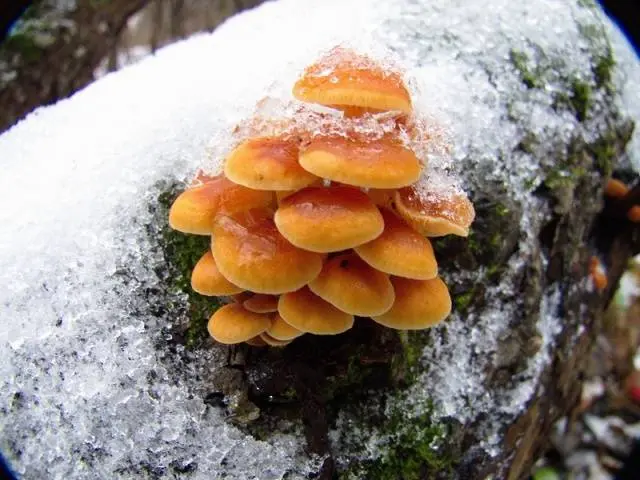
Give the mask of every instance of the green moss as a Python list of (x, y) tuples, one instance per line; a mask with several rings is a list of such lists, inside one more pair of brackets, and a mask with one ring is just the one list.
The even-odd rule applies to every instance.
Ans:
[[(165, 222), (162, 227), (161, 236), (163, 253), (167, 264), (169, 291), (175, 294), (186, 294), (188, 298), (189, 318), (189, 325), (185, 333), (185, 342), (188, 348), (197, 347), (208, 338), (207, 327), (208, 318), (221, 305), (215, 297), (205, 297), (193, 291), (190, 286), (191, 271), (204, 252), (210, 247), (210, 240), (209, 236), (190, 235), (175, 231)], [(161, 218), (167, 219), (170, 206), (179, 192), (177, 186), (173, 185), (158, 197), (159, 213)]]
[(519, 73), (522, 81), (528, 88), (536, 88), (542, 86), (542, 79), (533, 71), (528, 67), (529, 60), (527, 55), (523, 52), (515, 50), (510, 50), (510, 60), (511, 62)]
[(475, 295), (475, 287), (470, 290), (464, 293), (455, 296), (454, 303), (456, 311), (463, 313), (467, 310), (471, 303)]
[(577, 2), (579, 6), (586, 8), (593, 9), (597, 7), (595, 0), (578, 0)]
[(608, 47), (606, 53), (603, 55), (596, 57), (593, 72), (597, 88), (606, 88), (610, 91), (612, 87), (611, 81), (612, 77), (612, 71), (616, 64), (613, 55), (611, 47)]
[(586, 174), (584, 167), (579, 166), (559, 166), (550, 171), (545, 178), (544, 185), (549, 189), (553, 191), (558, 189), (569, 188), (573, 188), (579, 179)]
[(434, 478), (438, 476), (445, 476), (453, 470), (454, 458), (444, 453), (444, 449), (438, 447), (448, 434), (447, 427), (433, 420), (432, 416), (433, 406), (429, 404), (421, 407), (425, 413), (418, 416), (411, 416), (406, 414), (402, 407), (402, 402), (398, 402), (391, 407), (391, 411), (384, 422), (380, 427), (380, 435), (388, 435), (391, 440), (385, 447), (385, 454), (375, 460), (369, 460), (353, 464), (341, 477), (350, 479), (387, 480), (414, 480)]
[(591, 86), (587, 83), (577, 79), (574, 79), (571, 83), (571, 94), (569, 98), (570, 104), (576, 115), (576, 117), (580, 122), (586, 120), (588, 112), (591, 106), (591, 101), (592, 93)]
[(42, 56), (42, 50), (36, 43), (32, 34), (28, 31), (23, 32), (17, 32), (8, 36), (3, 44), (3, 48), (11, 52), (19, 54), (28, 62), (36, 61)]

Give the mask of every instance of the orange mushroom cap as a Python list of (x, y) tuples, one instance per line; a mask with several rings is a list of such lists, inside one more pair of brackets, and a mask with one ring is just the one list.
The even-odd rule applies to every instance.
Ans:
[(327, 261), (318, 277), (309, 283), (309, 287), (312, 292), (341, 310), (350, 314), (361, 316), (380, 315), (389, 310), (393, 304), (395, 299), (394, 289), (387, 274), (376, 270), (354, 253), (350, 252), (333, 257)]
[(270, 327), (272, 322), (269, 315), (259, 314), (249, 311), (237, 303), (231, 303), (221, 307), (210, 317), (207, 328), (211, 336), (217, 341), (224, 344), (235, 344), (247, 341), (259, 335), (265, 331)]
[(256, 294), (242, 302), (243, 306), (248, 310), (257, 313), (272, 313), (277, 311), (278, 300), (278, 296), (274, 295)]
[(274, 217), (275, 224), (282, 235), (298, 247), (315, 252), (332, 252), (344, 250), (370, 241), (382, 233), (384, 227), (382, 215), (366, 194), (356, 188), (344, 186), (328, 187), (309, 187), (299, 191), (283, 199)]
[(392, 277), (391, 281), (396, 293), (396, 299), (391, 309), (381, 315), (371, 317), (374, 321), (390, 328), (405, 330), (423, 329), (430, 327), (444, 320), (449, 314), (451, 310), (451, 300), (446, 284), (438, 277), (428, 280), (416, 280), (399, 277)]
[(169, 223), (172, 228), (182, 232), (203, 235), (211, 235), (216, 216), (220, 214), (231, 214), (243, 210), (259, 207), (269, 206), (273, 200), (272, 192), (253, 190), (234, 183), (222, 175), (207, 179), (203, 184), (191, 187), (179, 195), (171, 206), (169, 214)]
[(319, 178), (301, 167), (299, 163), (299, 142), (296, 138), (276, 137), (259, 137), (249, 139), (243, 142), (230, 153), (225, 162), (224, 170), (226, 177), (236, 183), (252, 189), (281, 191), (285, 190), (298, 190), (315, 182)]
[(385, 226), (382, 234), (372, 241), (354, 248), (357, 254), (366, 262), (374, 268), (386, 273), (408, 278), (426, 280), (437, 276), (438, 268), (433, 249), (429, 240), (421, 235), (390, 211), (383, 208), (382, 212)]
[(283, 347), (291, 343), (293, 341), (291, 340), (279, 340), (266, 333), (267, 332), (260, 334), (259, 338), (264, 341), (267, 345), (275, 347)]
[(285, 321), (280, 315), (276, 315), (270, 328), (265, 332), (273, 338), (277, 340), (284, 341), (292, 340), (306, 333), (296, 328)]
[(397, 212), (404, 220), (421, 234), (430, 237), (436, 237), (453, 234), (465, 237), (469, 235), (469, 228), (475, 217), (475, 211), (473, 205), (465, 195), (460, 193), (446, 194), (438, 194), (430, 193), (421, 195), (414, 187), (406, 187), (395, 192), (394, 204)]
[(193, 270), (191, 276), (191, 286), (193, 290), (203, 295), (212, 296), (224, 296), (237, 294), (243, 292), (243, 289), (228, 281), (219, 271), (210, 250), (208, 250), (199, 260)]
[(636, 223), (640, 223), (640, 206), (638, 205), (633, 205), (627, 212), (627, 218), (632, 222)]
[(345, 313), (316, 295), (307, 287), (303, 287), (302, 289), (282, 295), (279, 300), (278, 309), (279, 314), (286, 323), (301, 331), (319, 335), (332, 335), (342, 333), (352, 328), (354, 321), (353, 315)]
[(268, 209), (255, 209), (249, 211), (221, 217), (215, 225), (212, 241), (212, 252), (221, 273), (233, 283), (252, 292), (270, 294), (280, 294), (300, 288), (318, 275), (322, 267), (323, 256), (313, 252), (305, 251), (294, 246), (278, 232)]
[(349, 107), (361, 107), (369, 111), (383, 111), (396, 110), (408, 113), (412, 112), (411, 99), (409, 93), (399, 72), (384, 68), (372, 59), (345, 48), (335, 47), (317, 62), (306, 69), (302, 77), (294, 84), (293, 93), (296, 98), (302, 101), (338, 108)]
[(250, 298), (255, 294), (252, 292), (243, 291), (243, 292), (236, 294), (230, 296), (231, 300), (236, 303), (243, 304), (245, 300), (249, 299)]
[(315, 138), (305, 147), (301, 149), (300, 164), (304, 169), (320, 177), (346, 184), (360, 187), (384, 189), (405, 187), (415, 182), (419, 179), (422, 167), (419, 160), (412, 151), (404, 146), (398, 139), (388, 135), (374, 140), (363, 138), (348, 138), (337, 136), (320, 136)]
[(611, 178), (608, 181), (605, 187), (605, 195), (609, 197), (616, 198), (621, 198), (625, 196), (629, 192), (629, 188), (626, 184), (619, 180)]

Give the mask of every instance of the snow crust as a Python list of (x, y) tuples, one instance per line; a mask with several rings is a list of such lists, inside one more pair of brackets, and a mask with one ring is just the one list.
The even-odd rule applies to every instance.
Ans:
[[(447, 128), (453, 151), (430, 152), (434, 171), (460, 174), (465, 181), (501, 185), (523, 205), (522, 231), (542, 220), (544, 214), (528, 195), (543, 179), (539, 158), (565, 148), (576, 135), (597, 135), (604, 110), (582, 125), (571, 112), (552, 109), (551, 93), (567, 90), (560, 75), (576, 75), (589, 83), (593, 48), (604, 48), (586, 40), (579, 25), (603, 25), (600, 12), (571, 2), (491, 0), (384, 1), (352, 0), (278, 0), (232, 18), (211, 35), (202, 35), (166, 48), (138, 64), (107, 76), (68, 100), (37, 111), (0, 138), (0, 225), (0, 439), (0, 446), (23, 478), (120, 478), (166, 476), (197, 478), (259, 479), (301, 478), (318, 469), (320, 459), (305, 454), (303, 438), (297, 429), (258, 442), (227, 422), (219, 409), (203, 402), (207, 377), (225, 363), (225, 351), (217, 347), (193, 353), (160, 351), (171, 333), (173, 319), (148, 305), (160, 283), (162, 260), (147, 226), (155, 220), (149, 209), (161, 191), (157, 182), (188, 181), (199, 167), (215, 170), (235, 140), (233, 129), (254, 112), (255, 105), (266, 96), (287, 103), (293, 83), (306, 66), (338, 43), (380, 58), (395, 58), (407, 72), (417, 113)], [(415, 415), (432, 399), (436, 418), (452, 416), (463, 422), (487, 414), (487, 449), (495, 454), (501, 438), (490, 426), (495, 415), (515, 415), (533, 393), (530, 387), (549, 360), (548, 352), (561, 323), (554, 315), (558, 292), (550, 291), (539, 320), (542, 348), (518, 380), (523, 384), (504, 398), (491, 398), (483, 387), (482, 370), (495, 352), (499, 336), (508, 330), (509, 307), (454, 316), (434, 332), (434, 342), (422, 355), (426, 369), (411, 398)], [(525, 52), (533, 67), (551, 65), (543, 88), (527, 89), (511, 59), (513, 51)], [(521, 270), (531, 242), (523, 236), (519, 256), (510, 259), (510, 270)], [(539, 140), (533, 153), (515, 149), (524, 136), (533, 134)], [(509, 283), (488, 292), (498, 298), (515, 298), (518, 293)]]

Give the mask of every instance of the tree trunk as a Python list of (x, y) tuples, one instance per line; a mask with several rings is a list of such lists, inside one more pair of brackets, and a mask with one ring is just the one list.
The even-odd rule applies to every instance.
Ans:
[(93, 81), (95, 68), (109, 54), (128, 18), (145, 5), (150, 0), (115, 0), (104, 2), (82, 0), (74, 10), (49, 12), (42, 18), (46, 24), (46, 31), (27, 31), (8, 37), (0, 50), (0, 64), (7, 64), (2, 76), (9, 79), (0, 83), (0, 104), (4, 106), (0, 112), (0, 131), (4, 130), (38, 106), (49, 104), (66, 97)]

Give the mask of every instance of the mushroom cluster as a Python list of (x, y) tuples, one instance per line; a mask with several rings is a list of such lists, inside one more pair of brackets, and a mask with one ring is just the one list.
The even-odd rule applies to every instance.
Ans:
[(419, 158), (411, 145), (424, 140), (412, 111), (412, 101), (401, 74), (349, 49), (335, 48), (305, 71), (292, 90), (299, 103), (293, 117), (251, 122), (250, 133), (225, 157), (223, 173), (216, 176), (199, 175), (193, 185), (176, 198), (169, 213), (170, 226), (184, 233), (212, 236), (211, 246), (194, 267), (191, 280), (193, 290), (203, 295), (229, 297), (233, 300), (215, 311), (208, 322), (208, 331), (215, 340), (224, 344), (247, 343), (254, 346), (284, 346), (303, 334), (330, 335), (342, 333), (353, 327), (355, 316), (366, 317), (393, 329), (423, 329), (443, 321), (450, 313), (451, 301), (447, 287), (441, 279), (429, 238), (451, 234), (466, 236), (474, 216), (473, 205), (461, 191), (442, 196), (421, 188), (419, 181), (426, 165), (426, 158)]

